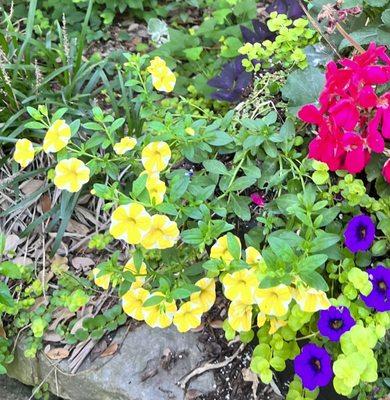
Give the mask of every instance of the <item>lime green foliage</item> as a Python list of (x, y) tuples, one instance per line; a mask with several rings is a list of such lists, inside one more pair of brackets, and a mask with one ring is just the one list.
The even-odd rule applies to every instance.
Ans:
[[(247, 71), (258, 71), (262, 68), (265, 69), (279, 64), (285, 68), (289, 68), (293, 66), (297, 66), (302, 69), (306, 68), (308, 65), (304, 48), (309, 45), (317, 42), (318, 38), (315, 31), (308, 27), (309, 22), (305, 19), (301, 18), (294, 20), (288, 19), (286, 15), (272, 12), (267, 24), (271, 32), (275, 32), (277, 35), (274, 41), (266, 40), (261, 43), (255, 43), (253, 44), (247, 43), (237, 51), (241, 54), (247, 57), (243, 60), (243, 65)], [(254, 63), (254, 61), (260, 61), (260, 63)]]
[(303, 388), (302, 383), (299, 377), (295, 376), (293, 381), (289, 383), (289, 388), (288, 392), (286, 396), (286, 400), (315, 400), (317, 397), (319, 393), (319, 389), (313, 390), (315, 391), (310, 391)]
[(326, 183), (329, 179), (329, 167), (325, 163), (314, 160), (313, 159), (312, 164), (312, 165), (315, 171), (313, 173), (312, 178), (313, 182), (317, 184), (318, 185), (322, 185)]
[(352, 268), (349, 272), (348, 274), (348, 278), (351, 283), (352, 283), (356, 290), (360, 291), (363, 295), (368, 295), (372, 290), (372, 284), (369, 279), (368, 274), (360, 269), (356, 268)]

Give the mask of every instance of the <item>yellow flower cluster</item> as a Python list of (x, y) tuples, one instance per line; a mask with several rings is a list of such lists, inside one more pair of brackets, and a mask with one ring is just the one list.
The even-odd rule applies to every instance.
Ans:
[(80, 160), (76, 158), (68, 158), (60, 161), (57, 165), (55, 169), (54, 183), (56, 187), (62, 190), (66, 190), (70, 192), (78, 192), (84, 184), (89, 181), (90, 173), (90, 169)]
[(20, 139), (16, 142), (15, 149), (13, 159), (18, 163), (19, 163), (22, 168), (24, 168), (33, 161), (34, 157), (34, 149), (32, 143), (27, 139)]
[(151, 216), (140, 203), (131, 203), (119, 206), (113, 213), (111, 217), (110, 233), (114, 238), (123, 240), (131, 245), (140, 244), (147, 249), (164, 249), (173, 247), (179, 237), (179, 231), (176, 222), (170, 220), (167, 216), (158, 214)]
[(124, 137), (117, 143), (113, 146), (114, 152), (118, 155), (122, 155), (131, 150), (136, 146), (137, 142), (138, 141), (134, 138), (130, 137)]
[(54, 153), (59, 151), (68, 145), (71, 135), (71, 130), (68, 124), (64, 120), (58, 119), (60, 120), (56, 120), (48, 130), (44, 138), (43, 145), (43, 150), (47, 153)]
[(156, 90), (165, 92), (169, 93), (173, 90), (176, 82), (176, 78), (174, 74), (167, 66), (165, 61), (159, 57), (155, 57), (151, 62), (147, 70), (152, 76), (152, 81), (153, 85)]

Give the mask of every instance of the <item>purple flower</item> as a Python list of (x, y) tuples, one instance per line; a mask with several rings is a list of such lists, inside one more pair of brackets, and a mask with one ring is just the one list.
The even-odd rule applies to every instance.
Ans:
[(390, 269), (382, 265), (375, 268), (370, 268), (365, 271), (369, 274), (369, 278), (372, 283), (373, 288), (370, 294), (366, 296), (361, 295), (361, 298), (367, 306), (373, 308), (377, 311), (381, 312), (385, 312), (390, 311)]
[(302, 347), (301, 352), (294, 360), (294, 365), (295, 373), (301, 378), (303, 386), (308, 390), (312, 391), (319, 387), (327, 386), (331, 380), (333, 376), (331, 361), (331, 357), (325, 349), (311, 343), (309, 343)]
[(275, 11), (279, 14), (285, 14), (289, 17), (287, 18), (295, 19), (299, 18), (304, 15), (304, 12), (299, 3), (299, 0), (277, 0), (275, 1), (274, 1), (267, 7), (266, 11), (269, 13)]
[(322, 335), (329, 338), (330, 342), (331, 341), (337, 342), (343, 334), (351, 329), (355, 325), (355, 321), (352, 317), (350, 312), (348, 308), (344, 307), (338, 307), (332, 306), (326, 310), (321, 310), (318, 322), (318, 328), (321, 334)]
[(264, 198), (260, 193), (256, 192), (250, 195), (250, 197), (253, 203), (260, 207), (264, 207), (265, 203), (265, 199)]
[(245, 42), (252, 43), (261, 43), (265, 40), (274, 40), (277, 35), (269, 30), (267, 25), (262, 22), (258, 20), (252, 20), (252, 24), (254, 31), (251, 30), (243, 25), (240, 25), (242, 36)]
[(208, 81), (209, 85), (218, 89), (219, 89), (210, 96), (213, 98), (219, 100), (231, 102), (236, 102), (241, 100), (252, 83), (253, 78), (251, 73), (245, 71), (244, 67), (242, 65), (243, 56), (239, 56), (232, 61), (224, 65), (221, 74)]
[(344, 233), (345, 241), (345, 245), (351, 252), (355, 253), (359, 251), (364, 251), (368, 250), (371, 246), (375, 236), (375, 226), (370, 217), (366, 215), (362, 214), (354, 217), (348, 222), (346, 229)]

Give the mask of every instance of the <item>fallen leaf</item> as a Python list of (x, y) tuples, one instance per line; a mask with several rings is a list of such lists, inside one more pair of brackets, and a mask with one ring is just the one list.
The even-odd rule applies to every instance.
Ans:
[(0, 322), (0, 337), (2, 337), (6, 339), (7, 338), (6, 333), (4, 329), (1, 320)]
[(209, 325), (213, 328), (216, 329), (222, 329), (223, 327), (223, 321), (221, 320), (213, 320), (215, 321), (211, 321)]
[(72, 264), (74, 268), (79, 269), (83, 269), (87, 267), (95, 265), (95, 261), (88, 257), (76, 257), (72, 259)]
[(40, 203), (41, 207), (43, 213), (45, 213), (51, 210), (52, 206), (51, 199), (49, 195), (48, 194), (44, 194), (41, 199)]
[(69, 350), (68, 350), (65, 348), (54, 348), (45, 353), (48, 357), (49, 358), (53, 360), (61, 360), (66, 358), (69, 357)]
[(44, 181), (42, 180), (31, 179), (31, 180), (23, 182), (20, 186), (20, 188), (23, 194), (28, 195), (29, 195), (40, 189), (44, 184)]
[(33, 260), (27, 257), (19, 256), (12, 259), (12, 261), (13, 263), (21, 265), (26, 266), (33, 264)]
[(12, 252), (16, 250), (17, 246), (19, 245), (22, 240), (18, 236), (14, 234), (11, 234), (6, 236), (5, 246), (4, 249), (4, 253), (7, 254), (8, 252)]
[(81, 234), (79, 235), (86, 236), (89, 232), (89, 228), (86, 226), (72, 219), (70, 219), (66, 230), (67, 232)]
[(52, 332), (46, 332), (43, 337), (43, 340), (47, 342), (56, 343), (61, 342), (63, 339), (64, 338), (60, 335), (56, 333), (51, 331)]
[(118, 347), (118, 343), (112, 343), (101, 353), (100, 357), (105, 357), (114, 355), (117, 351), (119, 346)]
[(186, 392), (185, 396), (185, 400), (195, 400), (199, 398), (199, 397), (203, 395), (203, 393), (198, 390), (194, 389), (190, 389)]
[(58, 275), (69, 270), (68, 261), (69, 260), (65, 257), (62, 257), (56, 254), (51, 262), (50, 270), (56, 275)]

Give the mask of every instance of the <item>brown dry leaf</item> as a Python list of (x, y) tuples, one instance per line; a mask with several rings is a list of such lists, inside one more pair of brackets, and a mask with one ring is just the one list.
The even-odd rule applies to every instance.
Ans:
[(45, 353), (48, 357), (49, 358), (53, 360), (61, 360), (66, 358), (69, 357), (69, 350), (65, 348), (54, 348)]
[(191, 329), (191, 332), (199, 332), (203, 331), (204, 327), (204, 323), (201, 323), (198, 327)]
[(118, 343), (112, 343), (101, 353), (100, 357), (105, 357), (114, 355), (117, 351), (119, 346)]
[(2, 337), (6, 339), (7, 338), (6, 333), (0, 320), (0, 337)]
[(45, 213), (51, 210), (52, 206), (51, 199), (49, 195), (48, 194), (44, 194), (41, 199), (40, 204), (41, 208), (43, 213)]
[(252, 371), (248, 368), (245, 368), (241, 370), (244, 381), (248, 382), (252, 382), (252, 390), (253, 396), (256, 400), (257, 396), (257, 391), (259, 384), (259, 380), (257, 375)]
[(66, 321), (75, 316), (75, 313), (68, 310), (68, 309), (64, 307), (58, 309), (53, 312), (53, 320), (49, 326), (48, 329), (52, 331), (55, 331), (57, 327), (61, 322), (65, 323)]
[(56, 343), (61, 342), (63, 338), (62, 336), (52, 331), (50, 332), (46, 332), (43, 337), (43, 340), (47, 342)]
[(46, 286), (50, 280), (54, 277), (54, 272), (50, 270), (51, 271), (45, 271), (47, 270), (43, 269), (39, 272), (38, 277), (38, 278), (44, 286)]
[(5, 254), (9, 252), (15, 251), (17, 247), (21, 242), (22, 241), (18, 236), (14, 234), (11, 234), (6, 236), (4, 251)]
[(42, 305), (48, 305), (48, 299), (43, 296), (42, 296), (35, 299), (35, 303), (28, 309), (29, 312), (33, 312)]
[(23, 194), (28, 195), (29, 195), (40, 189), (43, 186), (44, 182), (45, 181), (41, 180), (32, 179), (22, 183), (20, 186), (20, 188)]
[(67, 232), (81, 234), (79, 235), (86, 236), (89, 232), (89, 228), (86, 226), (72, 219), (70, 219), (66, 230)]
[(51, 270), (52, 271), (56, 274), (61, 274), (59, 273), (65, 272), (69, 270), (68, 261), (69, 260), (65, 257), (62, 257), (56, 254), (53, 259), (50, 266)]
[(203, 393), (198, 390), (194, 389), (190, 389), (186, 392), (185, 399), (186, 400), (195, 400), (199, 398), (199, 397), (203, 395)]
[(209, 325), (213, 328), (216, 329), (222, 329), (223, 327), (223, 321), (221, 320), (213, 320), (215, 321), (211, 321)]
[(33, 260), (31, 258), (22, 256), (17, 256), (19, 257), (15, 257), (12, 261), (13, 261), (13, 263), (21, 265), (26, 266), (33, 264)]
[(83, 269), (87, 267), (95, 265), (95, 261), (88, 257), (76, 257), (72, 259), (72, 264), (74, 268), (79, 269)]
[(77, 320), (73, 327), (72, 328), (70, 333), (73, 334), (75, 334), (79, 329), (83, 328), (83, 322), (85, 319), (93, 317), (93, 315), (94, 314), (90, 313), (78, 319)]

